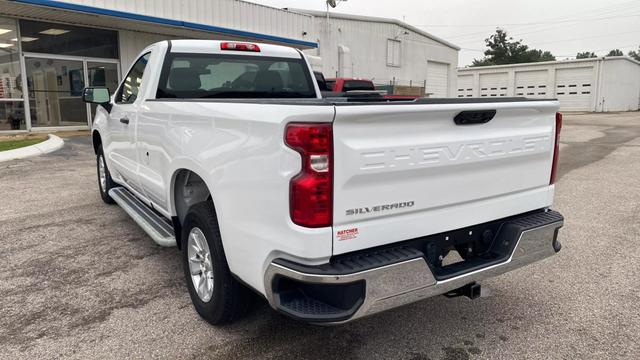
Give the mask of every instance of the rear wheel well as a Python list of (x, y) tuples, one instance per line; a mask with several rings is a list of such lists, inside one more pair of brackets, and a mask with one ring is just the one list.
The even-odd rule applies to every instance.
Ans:
[(173, 220), (177, 246), (181, 247), (181, 226), (184, 222), (185, 218), (190, 207), (198, 203), (205, 201), (212, 201), (211, 193), (203, 179), (194, 172), (184, 169), (177, 172), (174, 178), (173, 195), (174, 206), (176, 215)]
[(97, 156), (99, 148), (102, 144), (101, 136), (100, 135), (98, 131), (97, 130), (92, 132), (92, 141), (94, 152)]

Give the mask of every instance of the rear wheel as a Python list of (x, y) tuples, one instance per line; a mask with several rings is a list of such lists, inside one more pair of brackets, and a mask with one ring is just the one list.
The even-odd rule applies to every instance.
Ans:
[(187, 285), (194, 307), (200, 316), (213, 325), (228, 323), (241, 316), (246, 310), (251, 295), (248, 290), (233, 277), (228, 267), (221, 240), (220, 233), (213, 204), (209, 202), (202, 202), (192, 206), (187, 213), (182, 229), (182, 246), (183, 268), (185, 273)]
[(101, 197), (104, 202), (108, 204), (114, 204), (115, 202), (108, 194), (109, 190), (110, 190), (116, 186), (112, 179), (109, 171), (106, 164), (102, 147), (98, 148), (97, 161), (97, 166), (98, 184), (100, 192)]

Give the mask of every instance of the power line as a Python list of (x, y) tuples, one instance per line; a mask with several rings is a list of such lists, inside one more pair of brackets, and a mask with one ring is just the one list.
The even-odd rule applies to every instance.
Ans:
[[(612, 17), (619, 18), (623, 17), (640, 16), (640, 14), (635, 13), (638, 9), (637, 7), (640, 3), (636, 0), (617, 4), (603, 8), (593, 9), (580, 11), (572, 13), (572, 18), (555, 18), (559, 21), (574, 20), (576, 15), (588, 14), (598, 10), (600, 17)], [(529, 26), (522, 26), (517, 30), (511, 33), (515, 38), (525, 34), (545, 32), (561, 28), (565, 28), (572, 25), (565, 25), (561, 23), (554, 26), (537, 25)], [(582, 49), (570, 54), (554, 54), (557, 58), (564, 57), (575, 57), (578, 51), (585, 51)], [(473, 52), (484, 53), (487, 49), (477, 49), (462, 47), (461, 50)], [(625, 49), (634, 49), (639, 45), (635, 44), (630, 45), (618, 46), (616, 47), (623, 50)], [(462, 37), (476, 36), (481, 34), (486, 35), (486, 32), (477, 33), (466, 34)], [(610, 50), (610, 48), (593, 50), (595, 52), (606, 51)], [(444, 36), (444, 38), (450, 39), (454, 37)], [(464, 43), (466, 41), (458, 40), (454, 42), (460, 42)], [(573, 39), (571, 40), (562, 40), (565, 41), (573, 41), (577, 39)], [(614, 16), (617, 12), (621, 16)], [(616, 34), (610, 34), (606, 36), (613, 36)], [(471, 41), (478, 41), (476, 40), (468, 39)], [(633, 5), (626, 6), (631, 3)], [(520, 32), (524, 30), (526, 32)], [(611, 48), (617, 48), (612, 46)]]
[[(541, 45), (559, 43), (590, 39), (595, 38), (599, 38), (613, 36), (629, 34), (633, 34), (640, 33), (640, 29), (635, 31), (631, 31), (615, 33), (608, 34), (602, 35), (598, 35), (585, 37), (566, 39), (552, 41), (536, 42), (535, 41), (531, 42), (531, 46), (537, 46)], [(484, 50), (474, 49), (468, 48), (460, 48), (469, 51), (486, 51)]]
[[(581, 20), (575, 20), (559, 22), (556, 24), (565, 23), (573, 23), (585, 21), (596, 21), (616, 19), (635, 17), (640, 17), (640, 13), (622, 16), (611, 16), (607, 17)], [(461, 40), (475, 36), (476, 36), (488, 33), (485, 31), (481, 32), (477, 32), (464, 34), (460, 35), (449, 36), (446, 38), (461, 41), (468, 41), (466, 40)], [(533, 28), (525, 30), (532, 30), (527, 32), (512, 32), (517, 36), (519, 36), (548, 29), (536, 29)], [(495, 24), (491, 26), (498, 28), (504, 26), (512, 26), (514, 25), (502, 24)], [(524, 25), (527, 26), (533, 26), (546, 25), (548, 24), (539, 23), (535, 25)], [(559, 28), (558, 26), (553, 28)]]
[[(627, 44), (629, 45), (617, 46), (613, 46), (606, 48), (591, 50), (592, 52), (609, 51), (615, 49), (619, 49), (621, 50), (630, 48), (635, 49), (635, 47), (639, 45), (637, 44)], [(576, 50), (576, 51), (570, 54), (562, 54), (556, 55), (554, 54), (555, 57), (575, 57), (578, 52), (583, 51), (581, 50)], [(486, 50), (484, 50), (461, 48), (461, 50), (470, 51), (484, 52)]]
[[(640, 4), (637, 0), (617, 4), (604, 10), (599, 9), (595, 9), (579, 11), (573, 14), (590, 13), (596, 10), (599, 10), (601, 14), (605, 14), (608, 15), (595, 18), (583, 19), (586, 21), (597, 19), (601, 20), (608, 19), (615, 19), (635, 17), (640, 16), (640, 13), (635, 13), (629, 14), (629, 10), (634, 11), (639, 10), (635, 8), (631, 9), (625, 4), (632, 3), (639, 6)], [(517, 26), (522, 26), (528, 30), (532, 30), (528, 32), (518, 34), (517, 36), (528, 33), (544, 31), (553, 29), (555, 26), (547, 27), (543, 30), (534, 30), (534, 29), (542, 24), (556, 23), (559, 24), (570, 22), (579, 22), (584, 20), (578, 20), (574, 18), (570, 19), (564, 18), (556, 18), (556, 21), (545, 21), (537, 23), (523, 23)], [(561, 40), (544, 42), (538, 43), (534, 41), (534, 45), (543, 44), (568, 42), (586, 39), (603, 37), (621, 35), (631, 33), (636, 33), (640, 31), (632, 31), (628, 32), (616, 33), (611, 34)], [(488, 49), (478, 49), (461, 47), (461, 50), (466, 51), (483, 53)], [(429, 43), (417, 40), (409, 39), (405, 39), (408, 41), (433, 45)], [(612, 15), (615, 13), (621, 11), (625, 11), (626, 15)], [(634, 47), (638, 45), (626, 45), (622, 48)], [(557, 57), (572, 56), (576, 56), (574, 55), (556, 55)], [(601, 49), (593, 51), (605, 51), (611, 49)], [(449, 40), (455, 37), (443, 37)], [(481, 34), (486, 34), (486, 32), (482, 32)]]
[[(633, 0), (606, 6), (574, 12), (571, 15), (568, 19), (566, 16), (556, 17), (546, 21), (525, 23), (503, 24), (505, 26), (528, 26), (532, 24), (563, 22), (578, 21), (582, 21), (579, 19), (576, 20), (576, 15), (588, 15), (595, 12), (598, 16), (607, 15), (614, 15), (613, 12), (623, 11), (626, 13), (637, 9), (630, 9), (629, 6), (631, 7), (640, 5), (640, 2)], [(426, 24), (422, 25), (415, 25), (427, 27), (433, 26), (438, 27), (463, 27), (486, 26), (497, 26), (494, 24), (465, 24), (459, 25), (441, 24), (437, 25), (433, 24)]]
[[(612, 6), (602, 7), (593, 9), (574, 12), (570, 18), (564, 17), (558, 17), (546, 22), (556, 21), (571, 22), (580, 22), (580, 20), (576, 20), (574, 16), (583, 14), (586, 15), (596, 12), (600, 15), (607, 15), (606, 17), (618, 18), (623, 17), (631, 11), (636, 11), (637, 9), (631, 4), (631, 8), (627, 5), (631, 3), (635, 5), (640, 5), (640, 2), (634, 1), (629, 1), (627, 2), (619, 3)], [(459, 35), (447, 36), (447, 38), (464, 42), (464, 38), (469, 38), (470, 42), (472, 37), (487, 34), (484, 30), (481, 32), (476, 32), (463, 34)], [(527, 34), (532, 32), (545, 31), (550, 30), (550, 28), (540, 27), (545, 25), (523, 25), (515, 27), (523, 27), (523, 29), (516, 30), (516, 32), (526, 30), (529, 32), (519, 34)], [(614, 14), (620, 11), (624, 11), (624, 13), (617, 15)], [(495, 24), (491, 26), (499, 27), (501, 25)], [(640, 14), (632, 14), (632, 16), (639, 16)], [(559, 28), (563, 26), (550, 27), (552, 28)]]
[[(592, 52), (609, 51), (614, 49), (618, 49), (620, 50), (630, 48), (634, 48), (639, 45), (637, 44), (632, 44), (628, 45), (618, 46), (613, 46), (606, 48), (592, 50)], [(557, 57), (573, 57), (581, 50), (577, 50), (572, 54), (568, 54), (554, 55)]]
[[(594, 18), (573, 19), (556, 21), (533, 22), (527, 23), (502, 23), (498, 26), (526, 26), (538, 25), (553, 24), (573, 22), (592, 21), (604, 20), (611, 19), (618, 19), (623, 18), (640, 16), (640, 14), (632, 14), (634, 15), (618, 16), (613, 16)], [(495, 24), (458, 25), (437, 25), (419, 24), (413, 26), (424, 27), (493, 27), (498, 25)]]
[(614, 33), (610, 34), (593, 36), (577, 38), (568, 39), (552, 41), (538, 42), (533, 42), (537, 45), (538, 45), (567, 42), (572, 41), (584, 40), (588, 39), (606, 37), (619, 35), (630, 34), (640, 33), (640, 29), (635, 31), (630, 31), (626, 32)]
[[(566, 42), (596, 38), (612, 36), (628, 34), (635, 33), (640, 33), (640, 29), (636, 31), (624, 32), (619, 33), (615, 33), (604, 35), (599, 35), (587, 37), (567, 39), (563, 40), (544, 42), (534, 42), (532, 46), (537, 46), (542, 44), (557, 43)], [(431, 43), (424, 41), (413, 39), (403, 39), (404, 41), (417, 43), (434, 46), (439, 46), (439, 45)], [(461, 47), (460, 50), (479, 52), (483, 53), (488, 49), (481, 49), (469, 48)], [(630, 47), (634, 47), (640, 45), (640, 40), (638, 44), (626, 45), (622, 48)], [(594, 51), (605, 51), (611, 49), (605, 48), (607, 49), (593, 50)], [(558, 56), (564, 56), (562, 55), (555, 55)]]

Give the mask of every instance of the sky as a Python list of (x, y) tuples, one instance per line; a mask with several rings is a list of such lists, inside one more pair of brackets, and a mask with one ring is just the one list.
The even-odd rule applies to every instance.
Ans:
[[(577, 52), (592, 51), (599, 55), (606, 55), (611, 49), (620, 48), (625, 54), (632, 50), (637, 50), (640, 45), (640, 0), (534, 0), (395, 0), (391, 1), (373, 0), (349, 0), (341, 3), (330, 11), (353, 14), (394, 18), (404, 21), (461, 47), (459, 65), (463, 66), (471, 64), (474, 58), (482, 58), (486, 49), (484, 40), (495, 32), (496, 27), (502, 27), (517, 40), (521, 40), (532, 48), (549, 50), (559, 59), (574, 58)], [(288, 7), (312, 9), (326, 11), (325, 0), (248, 0), (252, 2), (280, 8)]]

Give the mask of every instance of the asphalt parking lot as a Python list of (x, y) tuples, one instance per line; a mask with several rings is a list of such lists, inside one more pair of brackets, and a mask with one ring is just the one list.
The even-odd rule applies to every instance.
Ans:
[(244, 359), (248, 358), (377, 359), (586, 359), (621, 358), (638, 359), (640, 353), (640, 112), (630, 113), (565, 115), (559, 179), (556, 189), (556, 208), (567, 217), (560, 238), (564, 247), (558, 256), (482, 283), (488, 294), (477, 300), (437, 297), (338, 327), (323, 328), (299, 323), (275, 313), (262, 301), (246, 318), (230, 326), (212, 327), (200, 319), (192, 308), (184, 282), (177, 249), (159, 248), (119, 207), (102, 204), (96, 186), (95, 161), (88, 137), (68, 139), (64, 149), (46, 156), (0, 164), (0, 358), (112, 358), (135, 357)]

